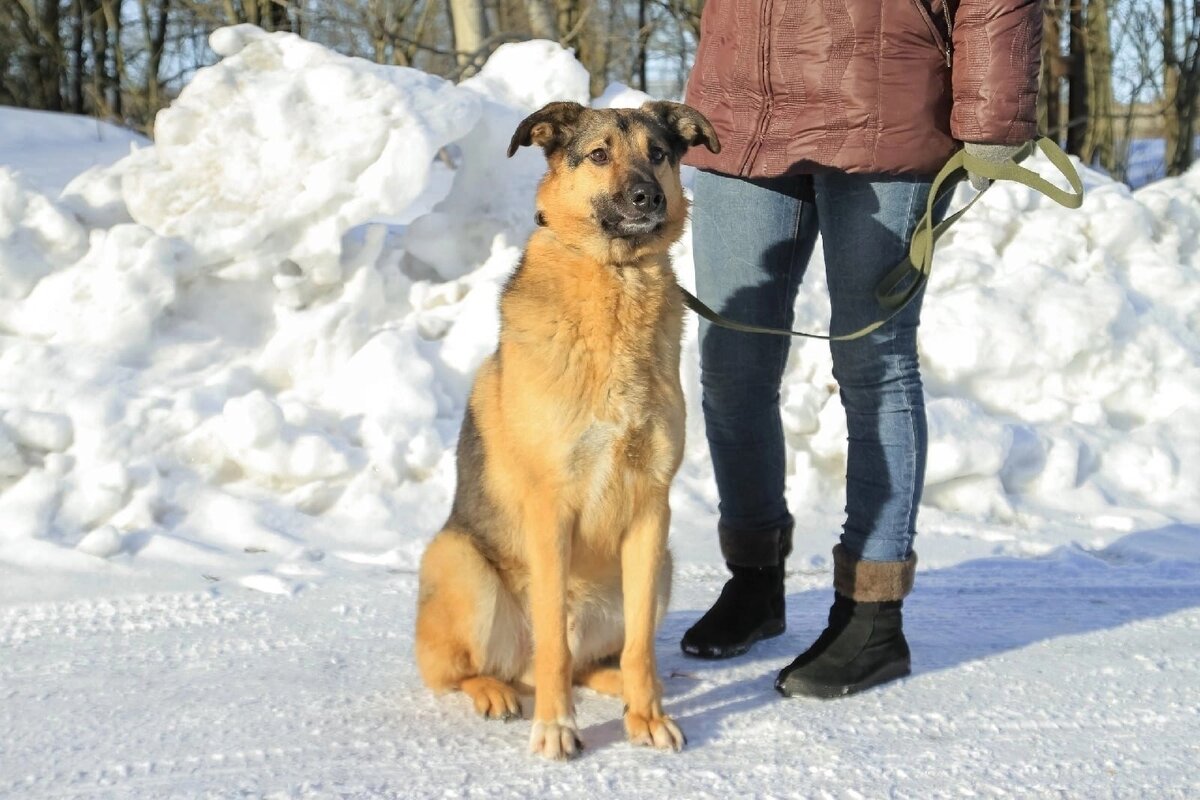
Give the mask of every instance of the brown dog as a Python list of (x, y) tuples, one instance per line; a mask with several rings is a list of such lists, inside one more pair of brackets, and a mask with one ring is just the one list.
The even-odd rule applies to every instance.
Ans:
[(521, 146), (540, 145), (549, 165), (537, 194), (537, 223), (521, 262), (502, 293), (500, 344), (476, 374), (457, 450), (458, 483), (452, 513), (422, 557), (416, 647), (421, 676), (434, 691), (462, 689), (484, 717), (510, 719), (520, 715), (516, 686), (533, 683), (535, 698), (530, 750), (551, 758), (569, 758), (580, 748), (572, 698), (573, 683), (624, 697), (627, 736), (635, 742), (679, 751), (684, 736), (663, 710), (653, 644), (654, 632), (666, 609), (670, 580), (668, 489), (682, 458), (685, 410), (679, 375), (682, 305), (667, 251), (681, 234), (688, 208), (679, 181), (679, 157), (693, 144), (720, 150), (709, 122), (691, 108), (671, 102), (649, 102), (640, 109), (598, 110), (563, 102), (549, 104), (523, 121), (512, 138), (509, 157)]

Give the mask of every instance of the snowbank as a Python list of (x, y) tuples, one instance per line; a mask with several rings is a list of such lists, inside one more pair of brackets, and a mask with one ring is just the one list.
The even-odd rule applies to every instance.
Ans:
[(439, 148), (469, 132), (480, 112), (474, 97), (437, 78), (414, 70), (389, 68), (342, 56), (295, 36), (272, 36), (250, 25), (220, 29), (212, 35), (212, 48), (224, 58), (216, 66), (200, 71), (171, 105), (157, 116), (155, 146), (135, 155), (122, 166), (123, 193), (134, 219), (160, 235), (184, 238), (206, 262), (237, 261), (269, 275), (285, 263), (321, 287), (341, 281), (341, 237), (352, 227), (374, 217), (400, 213), (419, 196), (429, 180), (430, 167)]
[[(299, 38), (241, 26), (213, 34), (222, 62), (201, 72), (156, 123), (158, 141), (113, 165), (81, 174), (58, 200), (56, 186), (0, 169), (0, 519), (0, 601), (89, 591), (88, 587), (195, 586), (216, 579), (285, 595), (350, 562), (413, 569), (424, 542), (443, 521), (453, 488), (453, 446), (472, 374), (496, 341), (496, 298), (532, 225), (532, 195), (544, 163), (535, 149), (503, 157), (520, 118), (550, 99), (587, 100), (587, 75), (565, 50), (544, 41), (501, 47), (478, 75), (456, 86), (419, 72), (345, 58)], [(934, 562), (980, 551), (1025, 552), (1022, 531), (1052, 524), (1063, 534), (1027, 546), (1095, 536), (1103, 546), (1128, 531), (1200, 519), (1200, 311), (1200, 169), (1134, 193), (1091, 172), (1084, 209), (1065, 211), (1020, 187), (997, 186), (939, 247), (921, 336), (932, 440), (923, 534)], [(791, 449), (789, 500), (808, 520), (797, 558), (821, 565), (840, 523), (845, 429), (825, 346), (805, 341), (794, 347), (785, 379), (784, 420)], [(718, 563), (713, 540), (715, 497), (700, 424), (694, 329), (683, 353), (690, 416), (688, 456), (675, 490), (676, 547), (683, 570)], [(798, 324), (822, 329), (829, 312), (818, 258), (798, 302)], [(636, 105), (640, 94), (615, 85), (596, 105)], [(690, 240), (675, 250), (681, 283), (692, 285)], [(966, 551), (945, 543), (965, 535)]]
[(16, 168), (47, 195), (55, 196), (76, 176), (93, 167), (104, 167), (128, 155), (131, 150), (149, 146), (150, 140), (128, 130), (99, 120), (69, 114), (5, 107), (0, 114), (0, 165)]

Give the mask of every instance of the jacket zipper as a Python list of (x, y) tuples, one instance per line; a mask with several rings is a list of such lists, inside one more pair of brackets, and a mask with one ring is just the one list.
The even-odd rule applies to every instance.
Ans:
[(770, 27), (769, 22), (771, 1), (762, 2), (762, 11), (760, 19), (760, 30), (763, 34), (763, 40), (760, 49), (761, 62), (762, 66), (761, 73), (764, 107), (757, 129), (755, 138), (740, 169), (740, 173), (749, 177), (746, 172), (752, 165), (763, 142), (767, 130), (772, 109), (772, 98), (769, 85), (770, 77)]
[[(944, 55), (948, 67), (952, 67), (952, 47), (950, 42), (944, 37), (921, 0), (912, 0), (913, 4), (917, 9), (925, 22), (938, 47)], [(948, 4), (949, 0), (946, 0), (947, 4), (944, 11), (947, 22), (948, 31), (952, 33), (950, 20), (951, 16)]]

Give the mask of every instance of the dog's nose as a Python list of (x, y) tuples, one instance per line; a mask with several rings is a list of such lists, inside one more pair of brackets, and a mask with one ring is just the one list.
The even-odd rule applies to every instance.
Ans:
[(657, 212), (663, 207), (664, 197), (659, 186), (650, 182), (641, 182), (630, 187), (628, 195), (633, 206), (643, 212)]

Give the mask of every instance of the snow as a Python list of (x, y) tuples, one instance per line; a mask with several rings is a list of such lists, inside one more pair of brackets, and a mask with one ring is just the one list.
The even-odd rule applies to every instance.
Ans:
[(132, 150), (149, 146), (151, 142), (141, 135), (102, 121), (68, 114), (5, 107), (0, 115), (0, 165), (19, 164), (22, 173), (50, 195), (58, 194), (76, 175), (92, 167), (104, 167), (129, 154)]
[[(585, 755), (567, 767), (527, 759), (521, 729), (477, 721), (463, 697), (435, 698), (420, 685), (411, 656), (417, 565), (424, 544), (444, 520), (453, 492), (455, 439), (474, 370), (495, 345), (498, 295), (532, 226), (532, 196), (544, 163), (534, 148), (503, 156), (518, 121), (549, 99), (587, 100), (587, 75), (567, 51), (545, 42), (506, 45), (462, 84), (340, 56), (297, 37), (238, 26), (213, 35), (221, 62), (200, 72), (156, 122), (156, 143), (69, 116), (0, 110), (0, 736), (0, 796), (227, 797), (376, 797), (678, 794), (687, 797), (1196, 796), (1200, 703), (1200, 169), (1132, 191), (1089, 170), (1084, 208), (1066, 211), (1019, 186), (996, 185), (939, 245), (921, 333), (931, 438), (917, 589), (906, 605), (915, 676), (885, 689), (834, 703), (780, 702), (770, 678), (822, 628), (843, 501), (845, 426), (825, 345), (798, 340), (787, 365), (782, 403), (790, 456), (787, 491), (801, 526), (789, 567), (789, 633), (729, 664), (686, 660), (675, 643), (724, 582), (714, 534), (716, 497), (703, 438), (694, 322), (688, 322), (682, 367), (689, 410), (687, 456), (672, 493), (676, 591), (657, 645), (668, 703), (690, 740), (680, 757), (640, 751), (622, 742), (619, 701), (580, 692)], [(829, 312), (818, 254), (797, 304), (797, 326), (821, 330)], [(636, 106), (644, 95), (615, 84), (594, 105)], [(693, 287), (690, 238), (674, 249), (681, 284)]]

